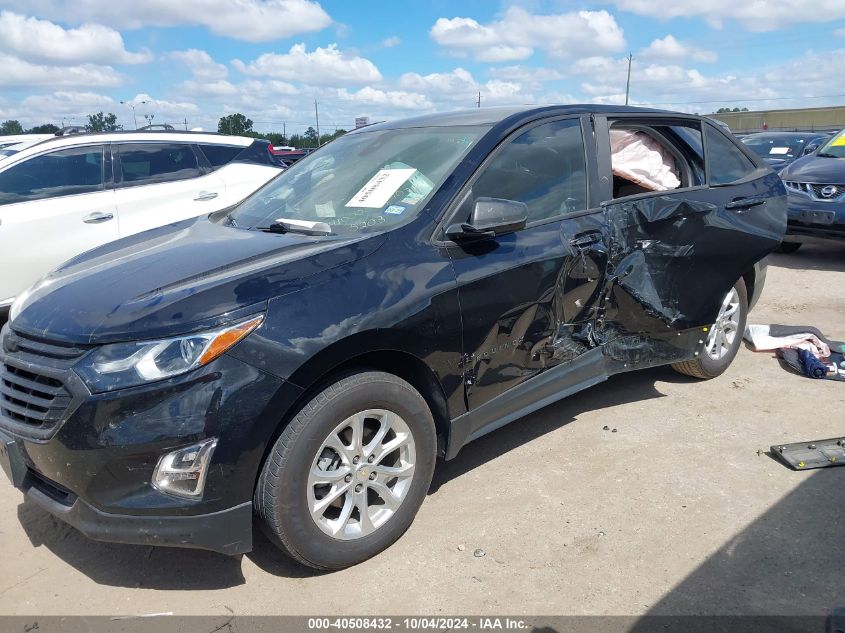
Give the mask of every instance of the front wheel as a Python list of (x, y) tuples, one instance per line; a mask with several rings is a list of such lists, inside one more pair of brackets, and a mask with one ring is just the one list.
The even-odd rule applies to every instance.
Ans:
[(802, 242), (781, 242), (779, 246), (775, 250), (775, 252), (783, 254), (791, 254), (796, 252), (802, 246)]
[(271, 539), (294, 559), (310, 567), (327, 570), (348, 567), (372, 557), (394, 543), (410, 525), (423, 501), (432, 478), (436, 456), (436, 433), (432, 414), (424, 398), (406, 381), (385, 372), (366, 371), (344, 377), (329, 385), (308, 402), (285, 428), (267, 457), (255, 491), (255, 509)]
[(708, 328), (707, 336), (704, 342), (704, 348), (695, 359), (673, 364), (672, 368), (681, 373), (701, 379), (710, 379), (719, 376), (730, 366), (740, 347), (746, 323), (748, 308), (747, 292), (744, 282), (740, 279), (724, 297), (715, 323)]

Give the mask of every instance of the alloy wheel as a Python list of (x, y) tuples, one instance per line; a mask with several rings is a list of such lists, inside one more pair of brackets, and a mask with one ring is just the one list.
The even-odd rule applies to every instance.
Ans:
[(729, 353), (736, 338), (739, 334), (740, 310), (740, 299), (736, 288), (731, 288), (724, 299), (715, 323), (711, 327), (706, 341), (705, 348), (709, 357), (715, 360), (719, 360)]
[(308, 506), (313, 520), (324, 533), (339, 540), (350, 540), (371, 535), (393, 517), (407, 495), (413, 479), (416, 457), (414, 438), (406, 422), (396, 413), (382, 409), (367, 409), (344, 419), (324, 440), (312, 462), (307, 481)]

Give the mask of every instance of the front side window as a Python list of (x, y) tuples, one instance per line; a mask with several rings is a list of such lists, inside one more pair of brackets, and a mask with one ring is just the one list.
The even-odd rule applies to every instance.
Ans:
[(472, 187), (473, 198), (487, 197), (511, 200), (525, 203), (528, 208), (528, 222), (540, 221), (587, 209), (587, 183), (584, 146), (579, 119), (569, 119), (536, 126), (512, 140), (494, 157)]
[(104, 186), (103, 155), (103, 145), (65, 149), (33, 157), (0, 172), (0, 204), (5, 204), (101, 191)]
[(750, 175), (757, 169), (752, 162), (730, 139), (710, 125), (705, 125), (706, 150), (710, 176), (709, 185), (721, 185), (733, 183)]
[(143, 144), (125, 144), (119, 145), (119, 151), (123, 186), (132, 186), (148, 184), (156, 184), (199, 177), (202, 173), (198, 165), (196, 156), (191, 146), (187, 144)]
[(358, 132), (342, 136), (283, 172), (266, 186), (248, 198), (227, 217), (230, 224), (240, 228), (261, 228), (269, 226), (279, 219), (298, 220), (327, 223), (337, 235), (381, 230), (402, 223), (418, 215), (426, 202), (485, 131), (487, 126), (450, 126), (446, 127), (411, 128)]

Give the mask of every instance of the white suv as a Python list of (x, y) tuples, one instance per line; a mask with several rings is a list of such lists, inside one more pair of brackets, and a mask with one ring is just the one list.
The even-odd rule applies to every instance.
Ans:
[(0, 312), (5, 312), (19, 293), (65, 260), (102, 244), (152, 228), (226, 208), (238, 202), (281, 172), (282, 167), (270, 152), (268, 141), (210, 133), (169, 132), (123, 132), (75, 135), (48, 139), (0, 160)]

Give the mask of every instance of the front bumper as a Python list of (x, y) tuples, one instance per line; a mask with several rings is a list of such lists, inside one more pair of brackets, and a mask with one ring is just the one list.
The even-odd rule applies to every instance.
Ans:
[[(280, 415), (302, 391), (279, 378), (225, 354), (205, 367), (172, 379), (104, 394), (91, 394), (69, 367), (49, 375), (62, 377), (64, 409), (46, 413), (47, 427), (27, 429), (25, 423), (3, 414), (3, 394), (9, 390), (8, 384), (0, 386), (0, 440), (6, 448), (7, 470), (14, 485), (32, 501), (93, 539), (123, 543), (202, 548), (233, 555), (251, 550), (252, 518), (251, 503), (256, 479), (266, 449), (278, 426)], [(183, 499), (156, 490), (151, 483), (156, 464), (163, 453), (212, 437), (218, 438), (201, 500)], [(0, 372), (25, 365), (30, 373), (3, 377), (15, 380), (49, 374), (51, 358), (7, 345), (8, 325), (0, 335)]]
[(815, 200), (805, 194), (794, 192), (788, 190), (788, 222), (785, 241), (794, 242), (810, 242), (832, 240), (845, 240), (845, 201), (831, 202)]

